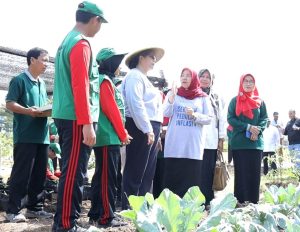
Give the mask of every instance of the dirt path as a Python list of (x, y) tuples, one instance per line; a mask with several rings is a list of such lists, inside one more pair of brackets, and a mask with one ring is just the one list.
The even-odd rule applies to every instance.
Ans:
[[(30, 219), (26, 222), (22, 223), (7, 223), (5, 217), (5, 212), (1, 211), (0, 214), (0, 231), (7, 232), (22, 232), (26, 231), (35, 232), (33, 231), (40, 232), (46, 232), (51, 231), (53, 219)], [(83, 201), (82, 207), (82, 211), (79, 223), (83, 227), (87, 228), (89, 227), (87, 214), (90, 207), (90, 201)], [(229, 171), (231, 176), (227, 186), (223, 191), (216, 192), (214, 196), (219, 197), (229, 192), (233, 192), (233, 185), (234, 181), (233, 174), (233, 166), (228, 166)], [(130, 232), (135, 231), (133, 224), (127, 221), (125, 222), (129, 223), (125, 226), (116, 228), (112, 228), (102, 229), (103, 232), (109, 232), (107, 231), (116, 232)], [(51, 202), (47, 200), (45, 209), (49, 212), (55, 212), (55, 199)]]

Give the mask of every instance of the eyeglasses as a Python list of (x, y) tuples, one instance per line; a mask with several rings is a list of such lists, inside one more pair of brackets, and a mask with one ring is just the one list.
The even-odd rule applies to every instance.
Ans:
[(243, 84), (247, 84), (252, 85), (255, 83), (253, 80), (245, 80), (244, 79)]

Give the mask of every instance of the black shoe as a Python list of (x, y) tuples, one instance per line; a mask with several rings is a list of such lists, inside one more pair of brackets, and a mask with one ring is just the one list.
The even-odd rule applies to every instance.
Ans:
[(116, 227), (126, 226), (127, 224), (128, 223), (124, 222), (114, 219), (112, 219), (109, 223), (105, 224), (100, 224), (99, 222), (97, 227), (101, 228)]

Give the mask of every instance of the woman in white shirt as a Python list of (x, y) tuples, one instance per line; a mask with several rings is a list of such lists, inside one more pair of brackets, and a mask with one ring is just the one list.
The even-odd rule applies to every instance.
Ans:
[(122, 82), (122, 92), (125, 102), (125, 109), (126, 121), (125, 126), (128, 132), (133, 138), (130, 144), (126, 146), (126, 160), (123, 173), (123, 188), (122, 209), (128, 209), (128, 201), (127, 199), (130, 195), (143, 196), (150, 191), (155, 171), (157, 154), (155, 150), (159, 136), (161, 124), (163, 120), (162, 107), (162, 97), (158, 89), (154, 87), (147, 77), (147, 74), (154, 66), (164, 55), (164, 50), (160, 48), (146, 48), (138, 51), (130, 55), (125, 62), (127, 66), (131, 69)]
[(225, 136), (226, 131), (225, 127), (226, 117), (226, 112), (224, 112), (224, 103), (220, 96), (215, 93), (212, 88), (214, 79), (208, 69), (201, 69), (198, 74), (202, 90), (208, 95), (209, 101), (208, 107), (212, 113), (213, 111), (212, 123), (205, 127), (205, 137), (206, 135), (204, 154), (202, 163), (201, 176), (201, 183), (200, 188), (206, 199), (206, 208), (209, 208), (210, 202), (214, 197), (214, 192), (212, 188), (213, 184), (214, 174), (218, 149), (221, 153), (223, 150), (223, 144)]
[(209, 112), (206, 94), (201, 90), (199, 80), (196, 72), (184, 67), (181, 73), (180, 79), (181, 83), (181, 87), (177, 89), (175, 85), (167, 95), (164, 102), (164, 116), (170, 118), (165, 140), (165, 145), (164, 156), (165, 160), (164, 167), (164, 177), (163, 179), (164, 187), (169, 189), (181, 197), (183, 197), (187, 190), (193, 186), (200, 186), (200, 178), (201, 162), (203, 155), (204, 144), (203, 131), (203, 125), (208, 125), (211, 121), (211, 117), (209, 116)]

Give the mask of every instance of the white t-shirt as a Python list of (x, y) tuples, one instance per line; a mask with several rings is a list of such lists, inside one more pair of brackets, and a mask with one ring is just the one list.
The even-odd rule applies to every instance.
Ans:
[[(164, 112), (164, 116), (170, 118), (166, 135), (165, 141), (164, 158), (185, 158), (199, 160), (203, 160), (203, 154), (205, 139), (203, 135), (203, 126), (211, 123), (212, 114), (209, 110), (208, 105), (208, 97), (198, 97), (192, 100), (187, 99), (177, 95), (175, 97), (174, 103), (170, 104), (168, 99), (171, 93), (170, 91), (166, 97), (163, 106)], [(196, 116), (195, 120), (185, 112), (185, 107), (189, 107), (193, 108)]]
[(268, 126), (270, 127), (265, 128), (264, 132), (263, 130), (264, 148), (264, 152), (275, 152), (278, 145), (279, 147), (280, 143), (280, 135), (278, 129), (272, 125)]

